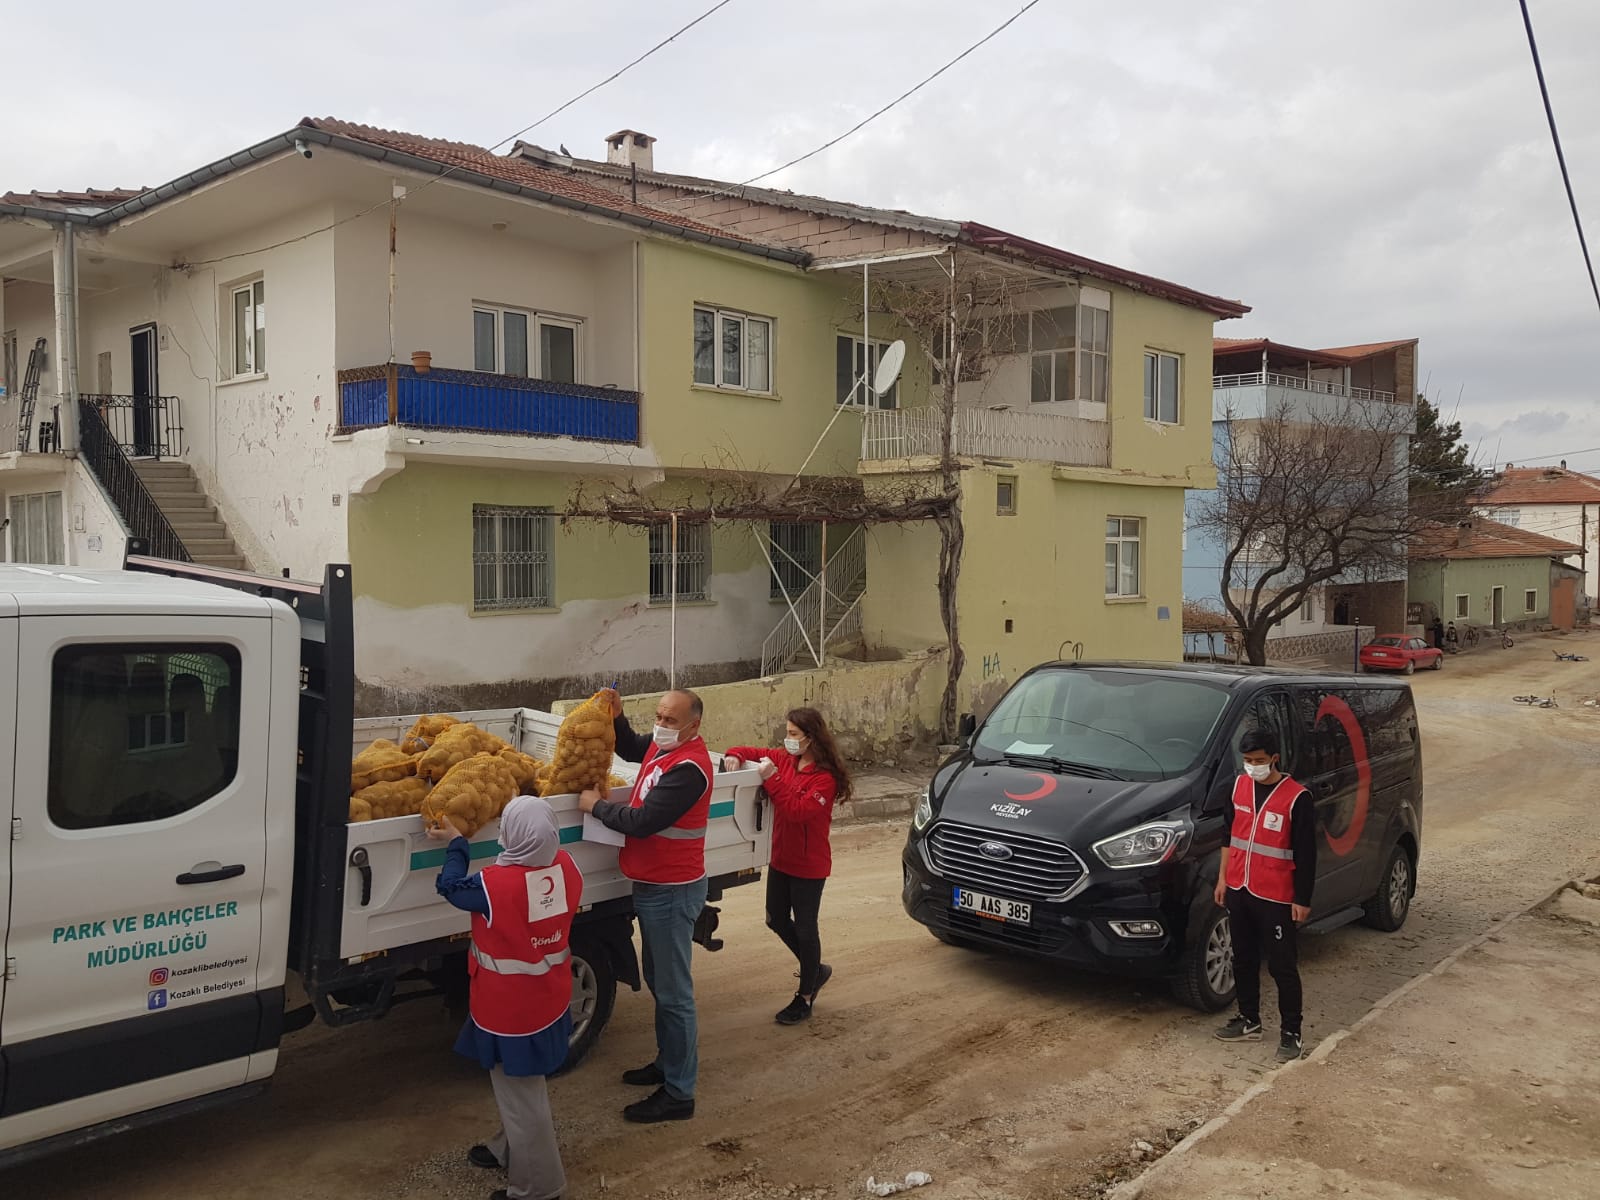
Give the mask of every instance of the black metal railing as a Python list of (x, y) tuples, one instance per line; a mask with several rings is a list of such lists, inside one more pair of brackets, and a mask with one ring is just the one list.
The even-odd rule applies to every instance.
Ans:
[(176, 396), (143, 396), (100, 394), (82, 394), (80, 398), (96, 407), (113, 439), (128, 457), (162, 459), (181, 456), (183, 448), (180, 402)]
[(79, 401), (80, 449), (83, 457), (120, 512), (132, 536), (144, 540), (152, 557), (188, 562), (193, 559), (135, 469), (128, 455), (116, 439), (94, 397), (84, 396)]

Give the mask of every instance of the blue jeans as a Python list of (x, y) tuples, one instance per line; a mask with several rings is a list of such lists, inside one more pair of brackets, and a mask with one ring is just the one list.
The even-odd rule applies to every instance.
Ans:
[(666, 1092), (675, 1099), (693, 1099), (698, 1072), (697, 1021), (691, 972), (694, 925), (707, 900), (708, 882), (704, 879), (694, 883), (681, 885), (633, 884), (633, 903), (640, 933), (644, 981), (655, 999), (656, 1013), (657, 1064), (664, 1075)]

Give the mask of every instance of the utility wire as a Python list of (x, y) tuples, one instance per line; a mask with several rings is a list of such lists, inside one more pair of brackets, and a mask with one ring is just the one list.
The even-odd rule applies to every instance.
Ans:
[(1527, 1), (1519, 0), (1522, 15), (1552, 140), (1592, 290), (1598, 307), (1600, 307), (1600, 287), (1585, 236), (1573, 187), (1564, 154), (1545, 78)]
[[(628, 72), (725, 7), (734, 0), (719, 0), (715, 4), (614, 72), (531, 123), (488, 147), (490, 153), (536, 129)], [(266, 246), (203, 260), (193, 260), (180, 264), (186, 267), (205, 266), (264, 252), (302, 242), (387, 207), (396, 201), (382, 201), (317, 229)], [(471, 164), (456, 164), (431, 177), (414, 189), (409, 189), (404, 199), (409, 199), (459, 171), (469, 169)]]
[(919, 82), (842, 133), (800, 156), (721, 191), (705, 194), (696, 194), (692, 199), (696, 202), (732, 194), (735, 190), (754, 184), (817, 156), (847, 139), (915, 94), (996, 37), (1042, 1), (1028, 0), (1019, 11)]

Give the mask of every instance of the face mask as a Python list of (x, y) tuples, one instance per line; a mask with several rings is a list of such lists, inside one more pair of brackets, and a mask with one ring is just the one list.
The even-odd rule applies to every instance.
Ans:
[(803, 747), (801, 739), (790, 737), (786, 737), (784, 741), (784, 747), (787, 753), (797, 758), (801, 755)]
[(1243, 765), (1247, 774), (1256, 782), (1263, 782), (1269, 778), (1273, 770), (1272, 764), (1255, 764), (1247, 763)]
[(653, 727), (652, 737), (656, 746), (663, 750), (669, 750), (674, 748), (679, 744), (680, 734), (678, 730), (665, 727), (658, 724)]

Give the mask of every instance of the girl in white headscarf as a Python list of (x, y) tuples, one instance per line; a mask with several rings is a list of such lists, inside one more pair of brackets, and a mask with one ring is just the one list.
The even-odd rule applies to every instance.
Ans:
[(454, 1049), (490, 1071), (503, 1129), (487, 1143), (473, 1146), (467, 1158), (475, 1166), (508, 1170), (509, 1187), (494, 1193), (492, 1200), (551, 1200), (566, 1187), (544, 1079), (566, 1059), (572, 1024), (568, 1006), (571, 992), (570, 927), (581, 900), (582, 878), (569, 854), (561, 849), (559, 824), (547, 800), (520, 795), (500, 815), (500, 854), (480, 874), (468, 875), (474, 847), (447, 816), (429, 835), (450, 841), (435, 888), (451, 904), (472, 914), (471, 1012)]

